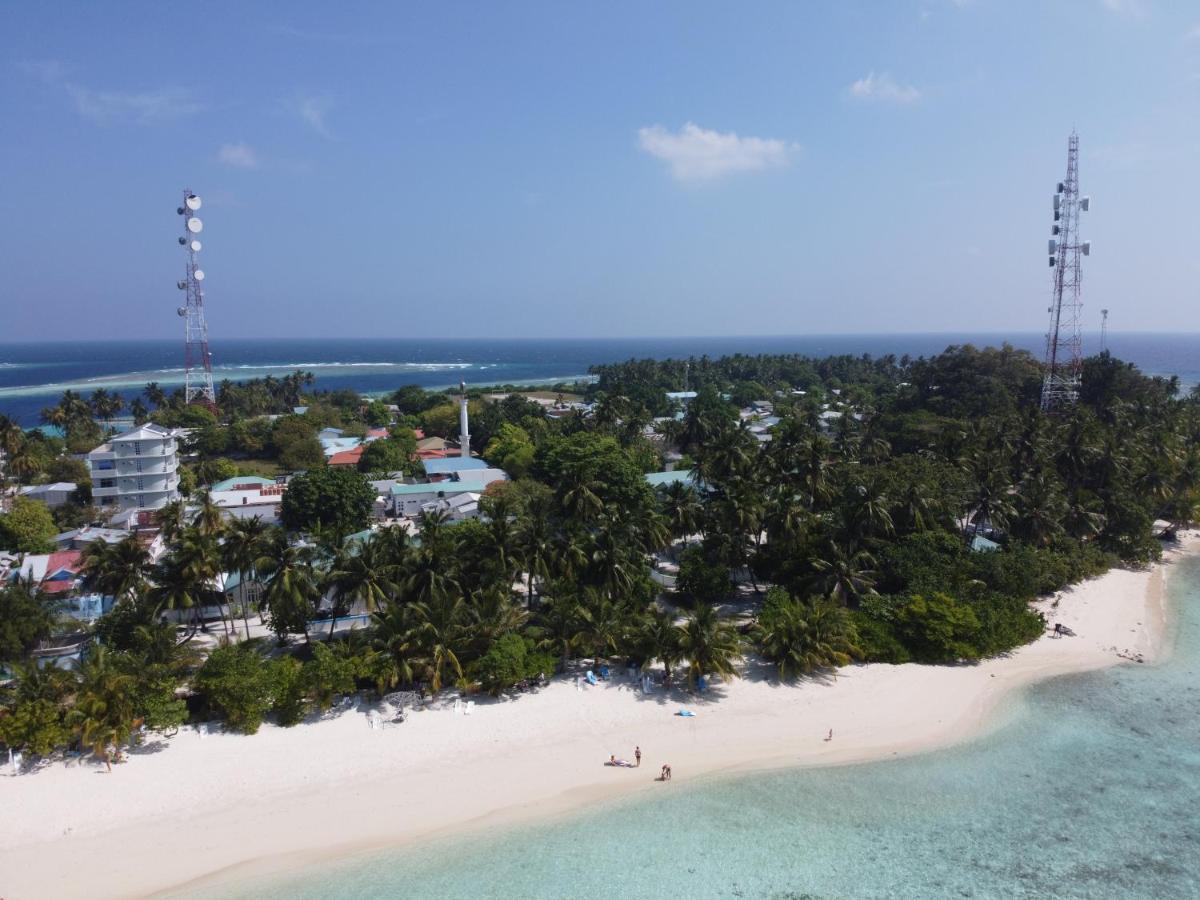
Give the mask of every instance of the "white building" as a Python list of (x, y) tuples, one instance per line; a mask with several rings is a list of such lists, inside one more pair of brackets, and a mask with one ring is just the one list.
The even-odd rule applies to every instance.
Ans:
[(176, 432), (154, 424), (147, 424), (114, 437), (88, 454), (88, 463), (91, 473), (94, 501), (97, 506), (124, 510), (136, 508), (158, 509), (180, 498)]
[(21, 488), (20, 494), (27, 498), (41, 501), (51, 508), (63, 506), (69, 502), (76, 491), (77, 485), (71, 482), (55, 482), (57, 483), (34, 485)]
[(250, 519), (256, 517), (269, 524), (279, 524), (282, 499), (287, 485), (272, 483), (268, 485), (243, 485), (230, 490), (211, 491), (209, 496), (212, 502), (219, 507), (228, 519)]

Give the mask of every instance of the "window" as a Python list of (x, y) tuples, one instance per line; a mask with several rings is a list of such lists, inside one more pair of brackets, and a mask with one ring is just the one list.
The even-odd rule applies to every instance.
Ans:
[(115, 486), (115, 479), (108, 478), (110, 479), (101, 479), (99, 482), (99, 488), (111, 488)]
[(141, 441), (134, 441), (134, 455), (141, 455)]
[[(137, 479), (137, 489), (139, 492), (144, 489), (143, 478), (139, 476)], [(139, 502), (140, 504), (140, 497)]]
[(100, 460), (93, 463), (94, 470), (103, 471), (113, 470), (115, 467), (115, 462), (112, 460)]
[(141, 474), (142, 471), (142, 462), (139, 458), (136, 462), (136, 471)]

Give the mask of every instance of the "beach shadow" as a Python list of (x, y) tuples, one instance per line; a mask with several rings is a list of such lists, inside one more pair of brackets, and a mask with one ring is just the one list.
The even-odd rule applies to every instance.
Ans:
[(142, 756), (156, 754), (168, 749), (170, 745), (167, 739), (163, 738), (159, 738), (151, 741), (146, 741), (137, 745), (129, 747), (126, 751), (127, 755), (134, 756)]

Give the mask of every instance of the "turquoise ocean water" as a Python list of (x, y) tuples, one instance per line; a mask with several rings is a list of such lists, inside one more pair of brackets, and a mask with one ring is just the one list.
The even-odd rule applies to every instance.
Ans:
[(621, 801), (550, 823), (447, 839), (412, 849), (364, 855), (298, 872), (284, 880), (248, 880), (235, 887), (203, 888), (188, 896), (254, 898), (783, 898), (1081, 897), (1170, 898), (1200, 896), (1200, 558), (1183, 562), (1169, 584), (1176, 615), (1173, 655), (1159, 666), (1133, 665), (1045, 682), (1015, 701), (1000, 729), (965, 745), (906, 759), (837, 768), (798, 770), (689, 783), (682, 777), (652, 798)]

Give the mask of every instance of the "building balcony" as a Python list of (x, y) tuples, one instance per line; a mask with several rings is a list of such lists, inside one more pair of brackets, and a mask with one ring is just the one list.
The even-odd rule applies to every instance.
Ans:
[(142, 475), (172, 473), (176, 471), (177, 464), (173, 455), (169, 457), (140, 457), (118, 460), (115, 470), (115, 474), (119, 477)]
[(117, 459), (158, 458), (174, 455), (176, 449), (175, 442), (173, 440), (164, 442), (154, 441), (142, 441), (139, 451), (134, 442), (124, 443), (118, 443), (114, 445), (114, 452)]

